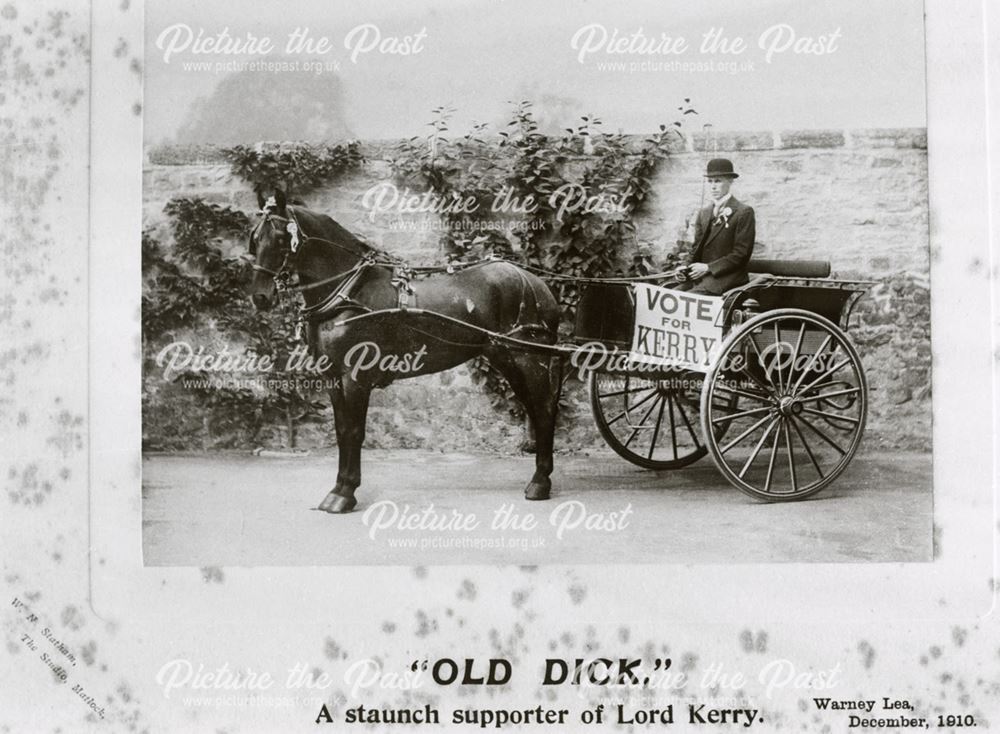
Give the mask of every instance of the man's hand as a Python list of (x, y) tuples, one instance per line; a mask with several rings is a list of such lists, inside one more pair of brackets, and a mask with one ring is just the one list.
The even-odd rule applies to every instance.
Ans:
[(693, 280), (697, 280), (702, 278), (709, 273), (709, 268), (707, 264), (699, 262), (698, 263), (694, 263), (689, 266), (689, 277)]

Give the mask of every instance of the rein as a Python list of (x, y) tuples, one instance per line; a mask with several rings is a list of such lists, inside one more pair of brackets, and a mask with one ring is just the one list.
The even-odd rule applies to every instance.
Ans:
[[(339, 281), (353, 273), (370, 266), (379, 265), (392, 267), (402, 264), (402, 260), (383, 252), (370, 248), (360, 251), (341, 243), (305, 234), (291, 210), (287, 210), (289, 215), (285, 217), (272, 213), (267, 206), (260, 211), (263, 217), (251, 234), (252, 236), (266, 221), (275, 220), (286, 225), (286, 230), (291, 236), (290, 247), (277, 271), (262, 266), (256, 263), (252, 263), (252, 269), (271, 275), (275, 280), (279, 290), (299, 292), (313, 289)], [(317, 242), (335, 247), (359, 258), (358, 262), (347, 270), (312, 283), (290, 285), (286, 282), (290, 278), (289, 259), (303, 246), (310, 242)], [(385, 259), (379, 259), (376, 255), (381, 255)]]
[[(288, 210), (289, 218), (274, 214), (266, 207), (261, 212), (263, 218), (255, 229), (259, 228), (270, 219), (288, 223), (287, 228), (292, 237), (291, 247), (277, 272), (254, 263), (252, 269), (272, 275), (277, 281), (288, 279), (288, 259), (302, 246), (312, 241), (329, 245), (361, 258), (356, 265), (345, 271), (312, 283), (291, 285), (282, 282), (279, 287), (287, 291), (301, 292), (337, 282), (362, 268), (372, 265), (391, 267), (406, 266), (401, 258), (373, 248), (360, 252), (341, 243), (305, 234), (299, 225), (292, 211)], [(492, 256), (481, 260), (454, 265), (407, 268), (410, 272), (419, 275), (453, 273), (494, 262), (504, 262), (519, 267), (547, 280), (561, 282), (620, 284), (638, 281), (682, 280), (683, 267), (668, 271), (662, 271), (641, 276), (586, 277), (567, 275), (536, 266), (500, 257)]]
[[(289, 246), (279, 267), (275, 270), (253, 263), (253, 270), (272, 275), (279, 297), (288, 292), (302, 292), (333, 284), (338, 284), (328, 294), (310, 306), (300, 305), (296, 338), (301, 338), (302, 328), (306, 322), (317, 317), (330, 318), (347, 306), (356, 307), (366, 312), (372, 312), (370, 308), (354, 300), (350, 295), (368, 269), (379, 266), (395, 268), (406, 264), (400, 259), (366, 245), (361, 249), (345, 244), (306, 234), (302, 229), (292, 209), (286, 209), (288, 216), (281, 216), (271, 211), (270, 205), (265, 205), (261, 211), (262, 218), (251, 233), (252, 239), (266, 222), (279, 229), (283, 227), (290, 236)], [(292, 274), (291, 261), (301, 247), (310, 242), (317, 242), (332, 246), (358, 258), (354, 265), (346, 270), (311, 283), (289, 283)]]
[[(532, 265), (519, 263), (505, 258), (493, 256), (473, 262), (438, 266), (411, 268), (400, 258), (367, 245), (361, 251), (345, 244), (305, 234), (291, 209), (286, 209), (288, 217), (273, 213), (268, 204), (261, 211), (262, 218), (251, 233), (251, 238), (268, 222), (283, 228), (290, 236), (290, 243), (280, 266), (276, 271), (253, 262), (253, 270), (271, 275), (279, 294), (290, 292), (303, 292), (332, 284), (338, 284), (328, 295), (312, 305), (299, 307), (299, 333), (304, 323), (317, 317), (331, 318), (347, 305), (372, 314), (372, 309), (352, 299), (351, 293), (368, 269), (379, 266), (402, 270), (402, 274), (394, 277), (393, 283), (400, 291), (400, 306), (405, 304), (404, 290), (412, 295), (409, 283), (410, 276), (458, 272), (492, 263), (503, 262), (535, 274), (545, 280), (560, 282), (620, 284), (641, 281), (684, 280), (684, 268), (633, 277), (608, 277), (602, 278), (569, 276)], [(349, 269), (314, 282), (290, 284), (291, 273), (290, 260), (308, 242), (317, 242), (335, 247), (358, 258), (357, 262)]]

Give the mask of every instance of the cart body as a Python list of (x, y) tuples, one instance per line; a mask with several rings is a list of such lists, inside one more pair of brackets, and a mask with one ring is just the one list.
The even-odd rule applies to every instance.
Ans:
[[(681, 468), (709, 454), (728, 482), (755, 498), (772, 501), (805, 499), (826, 487), (844, 471), (858, 449), (866, 420), (868, 389), (860, 359), (847, 334), (850, 313), (871, 282), (830, 278), (829, 263), (818, 261), (751, 261), (751, 281), (724, 294), (718, 316), (721, 339), (709, 365), (642, 364), (621, 358), (590, 374), (590, 399), (597, 427), (606, 441), (619, 455), (642, 467), (660, 470)], [(581, 292), (574, 337), (580, 349), (609, 349), (626, 352), (632, 347), (636, 324), (636, 290), (631, 283), (590, 283)]]

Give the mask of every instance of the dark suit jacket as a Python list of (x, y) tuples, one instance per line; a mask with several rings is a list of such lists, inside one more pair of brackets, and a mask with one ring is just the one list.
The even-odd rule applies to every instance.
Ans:
[(751, 258), (755, 242), (755, 215), (753, 209), (731, 196), (723, 208), (728, 207), (733, 210), (727, 225), (713, 218), (713, 206), (709, 205), (699, 211), (696, 221), (694, 247), (691, 262), (707, 263), (710, 272), (702, 279), (692, 284), (692, 290), (707, 294), (720, 295), (725, 291), (748, 282), (747, 265)]

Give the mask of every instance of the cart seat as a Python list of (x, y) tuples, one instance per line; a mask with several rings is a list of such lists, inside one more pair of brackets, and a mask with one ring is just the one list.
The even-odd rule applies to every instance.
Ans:
[(786, 260), (764, 259), (751, 259), (747, 269), (751, 273), (768, 274), (777, 276), (798, 277), (809, 277), (824, 278), (829, 277), (831, 270), (830, 262), (817, 260)]

